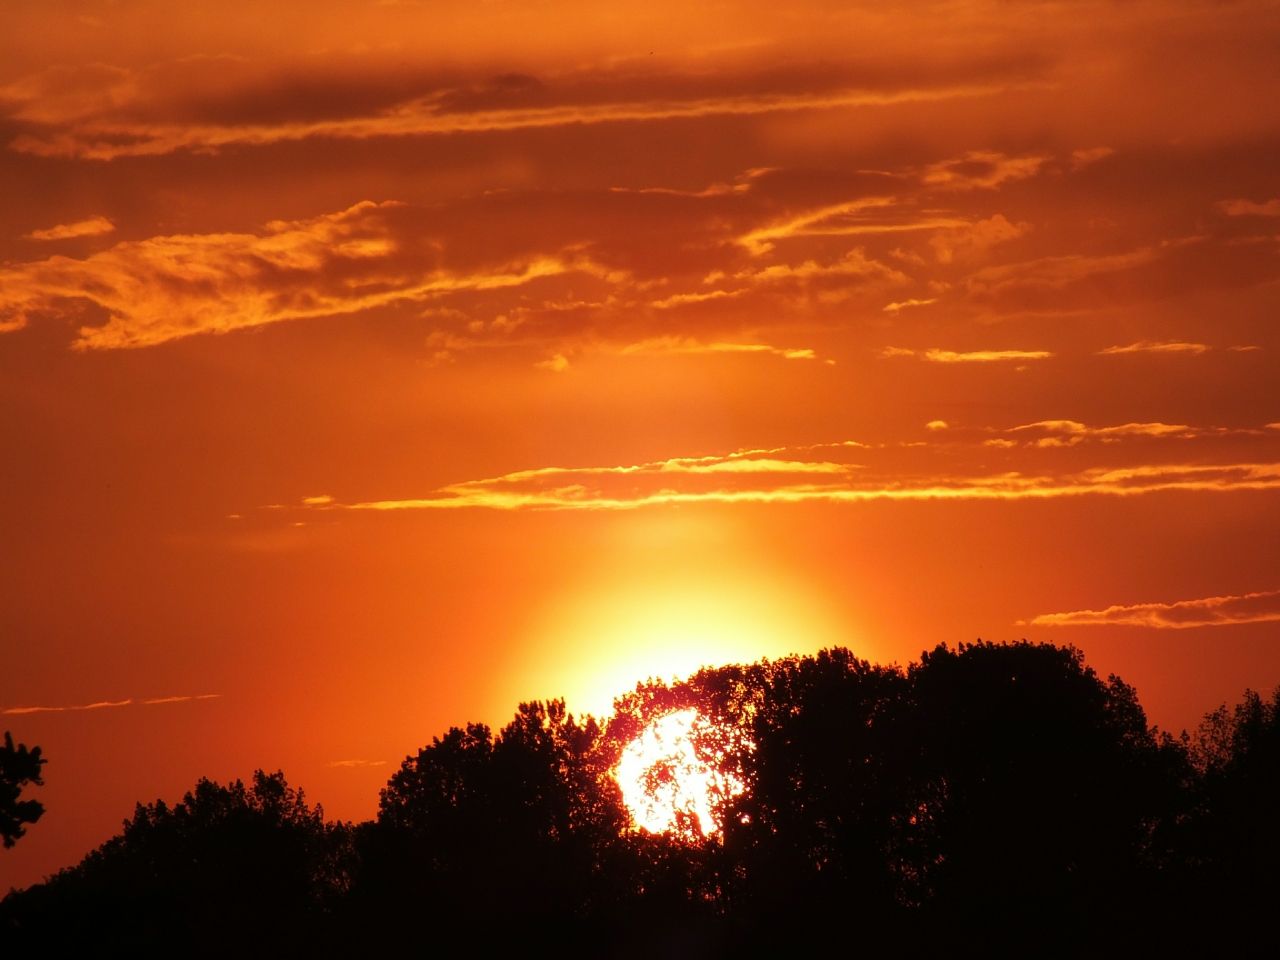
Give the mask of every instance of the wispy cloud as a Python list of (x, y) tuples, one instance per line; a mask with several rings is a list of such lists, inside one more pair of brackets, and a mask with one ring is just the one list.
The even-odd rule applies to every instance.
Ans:
[(955, 190), (992, 189), (1009, 180), (1023, 179), (1034, 176), (1050, 158), (1045, 156), (1008, 157), (996, 151), (971, 151), (959, 157), (935, 163), (926, 168), (921, 177), (922, 181), (929, 186)]
[(924, 351), (923, 358), (929, 361), (947, 363), (1016, 361), (1044, 359), (1054, 355), (1048, 351), (992, 350), (964, 352), (957, 352), (935, 349)]
[(1015, 288), (1036, 288), (1055, 290), (1097, 275), (1124, 271), (1155, 262), (1161, 256), (1162, 250), (1155, 247), (1143, 247), (1126, 253), (1104, 256), (1071, 255), (1046, 257), (1029, 261), (986, 267), (976, 272), (966, 279), (966, 286), (972, 294), (993, 293)]
[(1105, 146), (1093, 147), (1095, 148), (1080, 149), (1073, 151), (1071, 157), (1071, 165), (1074, 170), (1079, 170), (1089, 165), (1114, 155), (1115, 149)]
[(384, 765), (388, 762), (384, 760), (369, 760), (351, 759), (349, 760), (342, 760), (332, 761), (326, 764), (327, 767), (338, 768), (375, 767)]
[(883, 308), (884, 312), (896, 313), (903, 309), (913, 307), (930, 305), (937, 302), (937, 298), (931, 298), (927, 299), (909, 299), (899, 302), (892, 302)]
[(665, 309), (716, 300), (736, 298), (746, 293), (745, 289), (730, 291), (719, 289), (713, 291), (676, 294), (654, 302), (650, 305), (659, 309)]
[(1263, 202), (1257, 202), (1245, 199), (1221, 200), (1218, 205), (1223, 211), (1232, 216), (1241, 216), (1248, 215), (1280, 217), (1280, 199), (1274, 199)]
[(75, 346), (81, 349), (108, 349), (149, 346), (200, 333), (220, 333), (293, 319), (346, 314), (401, 302), (425, 300), (461, 291), (486, 291), (523, 285), (541, 278), (592, 267), (585, 259), (538, 255), (469, 272), (455, 272), (435, 267), (415, 242), (400, 204), (363, 202), (343, 211), (306, 220), (270, 222), (262, 233), (177, 235), (119, 243), (84, 260), (61, 257), (0, 268), (0, 324), (14, 330), (38, 312), (62, 310), (68, 301), (89, 301), (109, 315), (104, 325), (82, 327)]
[(1144, 340), (1125, 346), (1114, 346), (1098, 351), (1098, 355), (1116, 355), (1136, 353), (1181, 353), (1200, 354), (1211, 350), (1210, 346), (1198, 343), (1178, 341), (1148, 341)]
[(53, 227), (34, 231), (26, 235), (26, 239), (41, 241), (50, 241), (100, 235), (114, 231), (114, 224), (107, 218), (100, 216), (96, 216), (88, 219), (68, 224), (57, 225)]
[(1019, 621), (1021, 625), (1062, 626), (1123, 625), (1165, 629), (1181, 629), (1211, 626), (1280, 621), (1280, 590), (1244, 594), (1239, 596), (1223, 596), (1170, 603), (1150, 603), (1125, 606), (1115, 605), (1102, 610), (1087, 610), (1039, 615), (1029, 621)]
[[(1046, 420), (1010, 428), (1009, 433), (1029, 431), (1043, 432), (1049, 435), (1033, 442), (1040, 447), (1073, 445), (1087, 439), (1114, 440), (1125, 437), (1181, 438), (1187, 439), (1208, 435), (1220, 435), (1233, 432), (1222, 428), (1196, 428), (1181, 424), (1147, 423), (1130, 423), (1106, 427), (1090, 427), (1080, 422), (1068, 420)], [(1252, 433), (1257, 431), (1241, 431)]]
[(833, 262), (821, 264), (811, 259), (797, 265), (779, 264), (759, 270), (749, 270), (736, 273), (735, 279), (760, 283), (827, 278), (859, 277), (878, 278), (895, 283), (905, 283), (909, 279), (905, 274), (866, 256), (864, 249), (860, 247), (852, 250)]
[(968, 221), (951, 217), (899, 215), (896, 220), (885, 217), (873, 218), (868, 211), (883, 211), (896, 206), (897, 202), (893, 197), (873, 196), (820, 207), (793, 215), (766, 226), (756, 228), (739, 237), (736, 242), (753, 255), (760, 256), (772, 250), (778, 241), (799, 237), (856, 235), (900, 232), (966, 226)]
[[(880, 500), (1024, 500), (1090, 495), (1133, 496), (1163, 491), (1223, 492), (1280, 489), (1280, 463), (1164, 464), (1093, 468), (1071, 473), (1030, 475), (1014, 472), (972, 476), (896, 474), (877, 475), (861, 464), (772, 456), (783, 451), (749, 451), (719, 457), (681, 458), (629, 466), (561, 468), (547, 467), (447, 485), (426, 497), (349, 503), (327, 502), (309, 509), (375, 511), (476, 508), (504, 510), (628, 510), (663, 504), (849, 502)], [(842, 448), (847, 444), (823, 444), (824, 449)]]
[(918, 351), (906, 348), (888, 347), (881, 350), (881, 356), (886, 358), (916, 356), (929, 362), (946, 363), (963, 363), (1037, 360), (1052, 357), (1052, 353), (1048, 351), (990, 350), (959, 352), (937, 349)]
[(927, 349), (920, 351), (903, 347), (884, 347), (881, 352), (881, 357), (916, 357), (937, 364), (991, 364), (995, 362), (1009, 360), (1043, 360), (1054, 355), (1046, 349), (979, 349), (962, 353), (958, 353), (949, 349)]
[(815, 350), (808, 348), (779, 348), (768, 344), (725, 342), (701, 342), (693, 338), (671, 337), (654, 338), (624, 346), (618, 352), (623, 355), (721, 354), (766, 354), (794, 360), (816, 360)]
[(220, 694), (206, 694), (202, 695), (178, 696), (147, 699), (127, 699), (120, 701), (101, 701), (83, 705), (14, 707), (1, 710), (0, 714), (15, 715), (36, 713), (90, 711), (99, 709), (137, 705), (156, 705), (198, 700), (204, 700), (218, 698)]
[[(59, 124), (57, 114), (45, 110), (38, 91), (14, 113), (17, 118), (46, 125), (46, 132), (22, 134), (11, 143), (13, 149), (40, 156), (101, 160), (165, 154), (180, 150), (208, 152), (234, 145), (256, 146), (315, 138), (361, 139), (493, 132), (620, 122), (645, 122), (732, 115), (752, 115), (845, 107), (880, 106), (991, 95), (1003, 89), (996, 86), (958, 86), (934, 89), (907, 89), (883, 92), (853, 89), (801, 94), (749, 94), (686, 99), (662, 99), (463, 111), (453, 106), (454, 90), (410, 100), (373, 115), (352, 118), (241, 124), (170, 124), (104, 117), (100, 115), (77, 116)], [(26, 95), (17, 86), (5, 89), (11, 103)]]
[(929, 245), (933, 248), (936, 259), (941, 263), (950, 263), (955, 260), (972, 260), (986, 254), (992, 246), (1024, 236), (1030, 229), (1030, 225), (1024, 222), (1012, 223), (1002, 215), (996, 214), (989, 218), (943, 229), (930, 238)]

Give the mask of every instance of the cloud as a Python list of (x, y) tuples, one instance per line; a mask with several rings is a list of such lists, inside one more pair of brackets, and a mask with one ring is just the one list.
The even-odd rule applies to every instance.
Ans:
[(733, 291), (717, 290), (703, 293), (701, 292), (678, 294), (673, 295), (661, 300), (652, 302), (651, 306), (658, 309), (668, 309), (674, 307), (715, 300), (734, 298), (746, 294), (746, 289)]
[(1020, 625), (1061, 626), (1085, 626), (1108, 625), (1138, 626), (1159, 629), (1184, 629), (1198, 627), (1280, 621), (1280, 590), (1244, 594), (1239, 596), (1223, 596), (1170, 603), (1150, 603), (1127, 606), (1115, 605), (1102, 610), (1088, 610), (1040, 615), (1029, 621), (1019, 621)]
[(737, 273), (734, 278), (759, 283), (837, 277), (877, 277), (894, 283), (906, 283), (909, 279), (905, 274), (866, 256), (864, 248), (859, 247), (851, 250), (832, 263), (823, 265), (813, 260), (808, 260), (798, 265), (780, 264), (754, 271), (748, 270)]
[(884, 312), (896, 313), (905, 308), (928, 305), (937, 302), (937, 298), (932, 298), (928, 299), (910, 299), (899, 302), (893, 302), (887, 305), (883, 309)]
[(100, 216), (96, 216), (91, 218), (69, 224), (59, 225), (46, 229), (33, 231), (24, 238), (39, 241), (52, 241), (89, 236), (96, 236), (114, 231), (114, 224), (107, 218)]
[(518, 471), (497, 477), (453, 483), (424, 497), (322, 505), (309, 509), (387, 512), (428, 509), (565, 510), (630, 510), (659, 505), (710, 503), (847, 503), (880, 500), (1027, 500), (1095, 495), (1136, 496), (1165, 491), (1219, 492), (1280, 489), (1280, 463), (1164, 464), (1092, 468), (1077, 472), (1030, 475), (1014, 472), (969, 476), (893, 473), (878, 475), (863, 464), (824, 459), (808, 460), (795, 456), (806, 449), (865, 450), (861, 445), (823, 444), (808, 448), (787, 448), (607, 467), (550, 467)]
[(1198, 343), (1175, 341), (1148, 341), (1144, 340), (1125, 346), (1114, 346), (1098, 351), (1098, 355), (1117, 355), (1143, 352), (1160, 353), (1184, 353), (1199, 354), (1212, 350), (1210, 346)]
[(557, 353), (553, 357), (535, 364), (538, 368), (550, 370), (551, 372), (560, 373), (569, 368), (570, 364), (569, 360), (561, 353)]
[(992, 350), (961, 352), (933, 349), (918, 351), (907, 348), (887, 347), (880, 351), (880, 357), (887, 358), (917, 356), (926, 361), (944, 363), (989, 362), (1028, 360), (1049, 358), (1054, 355), (1048, 351)]
[(70, 301), (87, 301), (108, 313), (104, 325), (82, 327), (75, 346), (80, 349), (108, 349), (151, 346), (200, 333), (219, 333), (294, 319), (346, 314), (407, 301), (420, 301), (462, 291), (487, 291), (516, 286), (577, 269), (594, 269), (585, 259), (535, 255), (465, 273), (438, 268), (415, 239), (402, 204), (363, 202), (341, 212), (298, 221), (273, 221), (260, 234), (232, 233), (165, 236), (119, 243), (84, 260), (61, 257), (0, 268), (0, 330), (21, 328), (34, 313), (63, 311)]
[(935, 252), (936, 259), (942, 263), (951, 263), (955, 258), (970, 259), (980, 256), (996, 244), (1017, 238), (1025, 234), (1031, 227), (1025, 223), (1012, 224), (1002, 215), (997, 214), (990, 218), (936, 233), (928, 242)]
[(1009, 157), (994, 151), (970, 151), (961, 157), (938, 162), (927, 167), (921, 177), (922, 182), (929, 186), (954, 190), (993, 189), (1008, 180), (1025, 179), (1036, 175), (1049, 158), (1044, 156)]
[(1053, 435), (1034, 442), (1040, 446), (1054, 446), (1073, 445), (1085, 439), (1098, 438), (1108, 440), (1131, 436), (1141, 436), (1163, 438), (1173, 437), (1187, 439), (1210, 434), (1220, 434), (1227, 431), (1215, 428), (1205, 430), (1183, 425), (1174, 425), (1157, 422), (1151, 423), (1131, 423), (1107, 427), (1089, 427), (1082, 423), (1068, 420), (1046, 420), (1011, 428), (1008, 432), (1012, 433), (1032, 430), (1045, 432)]
[(34, 78), (0, 90), (0, 97), (16, 105), (11, 116), (45, 127), (42, 132), (19, 135), (10, 148), (39, 156), (100, 160), (168, 154), (178, 150), (213, 152), (232, 145), (258, 146), (315, 138), (352, 139), (480, 133), (623, 122), (647, 122), (721, 116), (748, 115), (927, 102), (995, 94), (1003, 87), (979, 85), (877, 92), (858, 88), (799, 94), (775, 93), (733, 95), (683, 99), (654, 99), (490, 109), (460, 109), (462, 91), (447, 90), (405, 101), (375, 113), (357, 117), (242, 124), (191, 123), (183, 124), (131, 119), (126, 116), (138, 82), (125, 72), (111, 74), (103, 88), (94, 91), (92, 84), (76, 97), (56, 98)]
[(219, 698), (220, 694), (205, 694), (204, 695), (178, 696), (136, 700), (131, 698), (120, 701), (103, 701), (83, 705), (67, 706), (50, 706), (16, 707), (0, 710), (0, 714), (13, 715), (52, 712), (74, 712), (135, 705), (154, 705)]
[(752, 189), (753, 181), (779, 169), (772, 167), (759, 167), (746, 170), (735, 180), (739, 181), (732, 184), (717, 182), (699, 191), (693, 191), (659, 187), (638, 188), (614, 187), (610, 188), (612, 192), (621, 193), (652, 194), (683, 197), (702, 198), (722, 197), (727, 195), (744, 193)]
[(1096, 148), (1079, 149), (1072, 152), (1072, 170), (1079, 170), (1098, 161), (1114, 155), (1115, 151), (1109, 147), (1101, 146)]
[(948, 429), (949, 425), (946, 421), (940, 420), (934, 420), (929, 422), (925, 425), (927, 430), (936, 431)]
[(740, 353), (773, 355), (789, 359), (816, 360), (816, 352), (809, 348), (779, 348), (767, 344), (720, 342), (703, 343), (691, 338), (684, 338), (671, 336), (651, 339), (627, 345), (617, 351), (623, 355), (727, 354)]
[(1273, 199), (1260, 203), (1244, 199), (1219, 201), (1218, 206), (1230, 216), (1239, 216), (1248, 215), (1280, 217), (1280, 199)]
[(1104, 256), (1067, 255), (1046, 257), (1024, 262), (985, 267), (966, 278), (966, 285), (971, 293), (989, 293), (1017, 287), (1034, 287), (1057, 289), (1096, 275), (1122, 271), (1155, 262), (1161, 253), (1154, 247), (1143, 247), (1126, 253)]
[(895, 206), (897, 202), (894, 197), (872, 196), (825, 206), (794, 215), (767, 226), (756, 228), (739, 237), (736, 242), (757, 256), (770, 252), (778, 241), (799, 237), (834, 236), (886, 233), (965, 226), (967, 221), (954, 218), (929, 216), (922, 218), (900, 217), (896, 220), (872, 220), (866, 212), (888, 209)]
[(921, 354), (924, 360), (943, 363), (972, 362), (990, 362), (1043, 359), (1053, 356), (1051, 352), (1043, 351), (997, 350), (975, 351), (961, 353), (936, 349), (931, 349)]
[(328, 762), (325, 766), (333, 768), (342, 768), (375, 767), (384, 765), (388, 762), (384, 760), (369, 760), (353, 759), (351, 760), (340, 760)]

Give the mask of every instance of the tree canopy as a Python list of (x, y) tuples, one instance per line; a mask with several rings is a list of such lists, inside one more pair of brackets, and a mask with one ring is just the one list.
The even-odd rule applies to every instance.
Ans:
[(12, 848), (18, 839), (25, 835), (25, 824), (35, 824), (44, 813), (44, 806), (34, 799), (20, 800), (23, 789), (29, 784), (42, 785), (41, 768), (47, 762), (42, 756), (41, 748), (37, 746), (29, 750), (25, 744), (14, 745), (11, 734), (6, 732), (4, 738), (4, 745), (0, 752), (0, 837), (5, 848)]
[[(799, 952), (920, 955), (964, 950), (996, 955), (1089, 956), (1181, 947), (1273, 935), (1280, 835), (1280, 702), (1249, 693), (1238, 707), (1215, 711), (1195, 735), (1175, 738), (1150, 728), (1134, 690), (1115, 677), (1100, 678), (1071, 647), (980, 643), (932, 649), (907, 668), (873, 665), (844, 650), (706, 670), (678, 683), (645, 682), (618, 700), (608, 721), (572, 717), (561, 700), (525, 703), (501, 731), (477, 723), (450, 729), (404, 760), (381, 794), (376, 818), (358, 825), (330, 823), (277, 773), (223, 786), (204, 780), (177, 805), (140, 805), (122, 832), (79, 864), (0, 902), (0, 945), (127, 946), (140, 955), (221, 951), (230, 937), (250, 955), (300, 950), (334, 956), (454, 956), (506, 951), (592, 956), (776, 956)], [(685, 816), (664, 834), (636, 829), (613, 775), (623, 749), (652, 721), (680, 709), (699, 712), (698, 751), (740, 789), (720, 796), (720, 832)]]

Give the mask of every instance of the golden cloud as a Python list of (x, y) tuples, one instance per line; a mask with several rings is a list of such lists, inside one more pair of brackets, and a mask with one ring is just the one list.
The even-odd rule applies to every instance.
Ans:
[(750, 343), (716, 342), (705, 343), (695, 339), (671, 336), (646, 340), (624, 346), (619, 352), (623, 355), (721, 354), (734, 354), (738, 353), (775, 355), (787, 359), (816, 359), (816, 352), (809, 348), (780, 348), (766, 344)]
[(113, 223), (105, 217), (96, 216), (88, 219), (68, 224), (59, 225), (49, 228), (35, 231), (26, 235), (26, 239), (41, 241), (52, 241), (89, 236), (94, 236), (112, 232), (115, 228)]
[(222, 695), (216, 694), (177, 696), (136, 700), (131, 698), (120, 701), (101, 701), (83, 705), (65, 706), (48, 706), (16, 707), (0, 710), (0, 714), (9, 715), (16, 715), (51, 712), (74, 712), (135, 705), (156, 705), (198, 700), (215, 699)]
[(1104, 256), (1067, 255), (1046, 257), (1024, 262), (987, 267), (976, 272), (966, 279), (966, 284), (971, 293), (995, 292), (1016, 287), (1037, 287), (1057, 289), (1096, 275), (1122, 271), (1155, 262), (1162, 252), (1154, 247), (1144, 247), (1126, 253)]
[(955, 190), (970, 190), (978, 188), (993, 189), (1008, 180), (1025, 179), (1036, 175), (1040, 169), (1050, 158), (1045, 156), (1009, 157), (994, 151), (970, 151), (962, 156), (930, 165), (921, 176), (922, 181), (929, 186)]
[(992, 362), (1043, 359), (1054, 356), (1048, 351), (991, 350), (959, 352), (937, 349), (918, 351), (909, 348), (887, 347), (879, 352), (883, 358), (918, 356), (925, 361), (945, 363)]
[(88, 90), (65, 104), (33, 80), (12, 85), (2, 91), (4, 98), (18, 105), (14, 117), (50, 128), (38, 134), (22, 134), (11, 143), (12, 149), (39, 156), (100, 160), (168, 154), (182, 149), (208, 153), (232, 145), (258, 146), (315, 138), (359, 139), (494, 132), (619, 122), (635, 122), (901, 104), (993, 95), (1004, 89), (1000, 86), (978, 85), (880, 92), (860, 89), (798, 94), (753, 94), (680, 99), (657, 99), (599, 103), (569, 103), (551, 106), (469, 110), (456, 109), (457, 91), (449, 90), (405, 101), (375, 114), (350, 118), (243, 124), (179, 124), (110, 118), (131, 99), (132, 80), (113, 74), (105, 91)]
[(866, 212), (893, 208), (898, 203), (894, 197), (875, 196), (828, 205), (794, 215), (769, 225), (753, 229), (737, 238), (736, 242), (757, 256), (770, 252), (778, 241), (799, 237), (834, 236), (887, 233), (967, 226), (969, 221), (955, 218), (899, 216), (896, 220), (871, 218)]
[[(760, 283), (794, 280), (807, 280), (830, 277), (876, 277), (894, 283), (904, 283), (910, 281), (906, 275), (880, 262), (866, 256), (864, 248), (859, 247), (851, 250), (835, 261), (825, 265), (809, 260), (797, 265), (779, 264), (758, 270), (748, 270), (737, 273), (734, 278)], [(934, 301), (910, 301), (916, 303)]]
[(909, 299), (899, 302), (892, 302), (883, 308), (884, 312), (896, 313), (905, 308), (929, 305), (937, 302), (937, 298), (930, 298), (928, 299)]
[(1273, 199), (1261, 203), (1244, 199), (1220, 201), (1219, 207), (1229, 215), (1234, 216), (1252, 215), (1259, 216), (1273, 216), (1280, 217), (1280, 199)]
[(923, 352), (923, 359), (933, 362), (949, 363), (966, 362), (991, 362), (1045, 359), (1054, 355), (1048, 351), (992, 350), (964, 352), (957, 352), (935, 349)]
[(522, 285), (534, 280), (592, 266), (579, 256), (573, 262), (557, 256), (534, 256), (472, 272), (454, 272), (434, 267), (415, 249), (403, 250), (404, 228), (388, 218), (401, 204), (363, 202), (341, 212), (298, 221), (274, 221), (261, 232), (164, 236), (120, 243), (85, 259), (57, 257), (0, 269), (0, 325), (15, 330), (38, 312), (58, 310), (69, 301), (89, 301), (109, 315), (104, 325), (82, 327), (75, 346), (80, 349), (108, 349), (149, 346), (200, 333), (220, 333), (293, 319), (347, 314), (400, 302), (425, 300), (454, 292), (491, 290)]
[[(1166, 464), (1092, 468), (1072, 473), (1029, 475), (1013, 472), (973, 476), (892, 474), (876, 475), (862, 464), (777, 457), (778, 449), (694, 458), (679, 458), (630, 466), (562, 468), (550, 467), (519, 471), (497, 477), (449, 484), (426, 497), (317, 505), (309, 509), (372, 511), (477, 508), (505, 510), (629, 510), (664, 504), (729, 503), (846, 503), (879, 500), (1027, 500), (1090, 495), (1135, 496), (1164, 491), (1224, 492), (1280, 489), (1280, 463)], [(839, 449), (849, 444), (822, 444), (823, 449)]]
[(941, 231), (933, 236), (929, 242), (939, 263), (949, 263), (956, 259), (972, 259), (984, 254), (991, 246), (1023, 236), (1031, 227), (1026, 223), (1010, 223), (1003, 215), (997, 214), (987, 219)]
[(1149, 603), (1126, 606), (1115, 605), (1102, 610), (1086, 610), (1041, 615), (1019, 624), (1046, 626), (1086, 626), (1109, 625), (1137, 626), (1161, 629), (1184, 629), (1198, 627), (1280, 621), (1280, 590), (1244, 594), (1239, 596), (1223, 596), (1170, 603)]
[(1126, 346), (1114, 346), (1098, 351), (1099, 355), (1116, 355), (1145, 352), (1158, 353), (1184, 353), (1199, 354), (1209, 351), (1211, 347), (1204, 344), (1178, 341), (1140, 341)]
[(1052, 435), (1035, 442), (1042, 446), (1061, 445), (1094, 438), (1106, 440), (1132, 436), (1141, 436), (1163, 438), (1174, 437), (1187, 439), (1207, 435), (1220, 435), (1228, 431), (1218, 428), (1194, 428), (1187, 425), (1174, 425), (1157, 422), (1149, 423), (1130, 423), (1107, 427), (1090, 427), (1080, 422), (1068, 420), (1047, 420), (1013, 427), (1007, 432), (1041, 431)]

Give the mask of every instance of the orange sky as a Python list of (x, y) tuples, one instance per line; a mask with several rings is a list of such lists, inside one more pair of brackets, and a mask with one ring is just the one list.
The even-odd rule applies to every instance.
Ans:
[(190, 2), (23, 0), (7, 5), (0, 37), (0, 692), (3, 727), (47, 753), (46, 818), (0, 860), (0, 889), (35, 881), (111, 835), (137, 799), (176, 798), (201, 775), (225, 779), (280, 767), (333, 817), (366, 818), (399, 759), (454, 722), (504, 722), (519, 699), (566, 695), (571, 709), (607, 710), (611, 697), (642, 677), (843, 643), (872, 660), (907, 662), (938, 641), (1026, 638), (1078, 644), (1095, 667), (1135, 683), (1153, 721), (1178, 731), (1221, 702), (1280, 683), (1280, 15), (1276, 2), (865, 3)]

